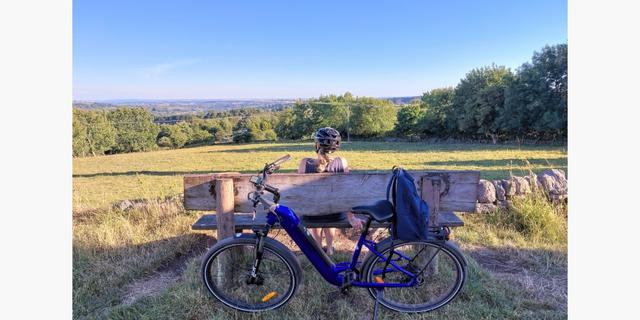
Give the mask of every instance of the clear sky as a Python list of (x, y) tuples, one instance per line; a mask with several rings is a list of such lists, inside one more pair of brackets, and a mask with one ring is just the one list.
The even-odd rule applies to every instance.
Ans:
[(455, 85), (470, 69), (494, 63), (515, 69), (545, 45), (567, 42), (567, 0), (496, 1), (466, 0), (417, 1), (209, 1), (73, 0), (73, 95), (76, 100), (131, 99), (263, 98), (307, 98), (323, 94), (351, 92), (357, 96), (416, 96), (434, 88)]

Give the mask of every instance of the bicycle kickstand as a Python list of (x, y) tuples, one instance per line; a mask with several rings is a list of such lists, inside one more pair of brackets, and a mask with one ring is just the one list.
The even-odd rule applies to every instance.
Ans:
[(374, 303), (374, 307), (373, 316), (372, 320), (377, 320), (377, 313), (379, 301), (380, 294), (383, 292), (383, 289), (376, 289), (376, 298)]

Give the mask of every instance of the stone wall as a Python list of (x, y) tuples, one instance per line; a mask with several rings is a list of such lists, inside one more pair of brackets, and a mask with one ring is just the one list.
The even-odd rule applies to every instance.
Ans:
[(537, 175), (533, 174), (523, 177), (513, 176), (507, 179), (490, 181), (482, 179), (479, 182), (477, 198), (476, 212), (481, 213), (485, 213), (494, 211), (499, 207), (505, 207), (509, 205), (510, 201), (513, 197), (523, 196), (538, 190), (543, 192), (553, 201), (564, 201), (567, 197), (567, 179), (564, 171), (557, 169), (550, 169), (544, 171)]

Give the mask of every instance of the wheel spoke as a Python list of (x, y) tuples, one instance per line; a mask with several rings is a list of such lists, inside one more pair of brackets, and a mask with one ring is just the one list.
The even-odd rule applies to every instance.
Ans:
[[(406, 312), (429, 311), (437, 308), (449, 302), (459, 291), (466, 276), (466, 272), (462, 264), (455, 254), (438, 243), (426, 241), (418, 241), (414, 242), (403, 242), (395, 245), (391, 248), (381, 252), (381, 256), (387, 258), (390, 249), (399, 256), (405, 259), (397, 264), (416, 276), (411, 277), (395, 268), (387, 268), (386, 272), (385, 283), (408, 283), (415, 280), (415, 285), (411, 287), (388, 287), (384, 289), (384, 294), (380, 297), (380, 302), (387, 307), (399, 311)], [(374, 255), (365, 270), (368, 281), (373, 281), (373, 277), (381, 274), (385, 264), (385, 259)], [(370, 294), (375, 297), (376, 289), (370, 288)]]
[(292, 268), (282, 256), (265, 245), (262, 259), (256, 278), (251, 277), (251, 270), (255, 260), (255, 243), (250, 243), (230, 244), (217, 251), (206, 259), (203, 269), (203, 274), (207, 288), (217, 299), (234, 308), (246, 311), (258, 311), (270, 309), (281, 305), (290, 298), (297, 284)]

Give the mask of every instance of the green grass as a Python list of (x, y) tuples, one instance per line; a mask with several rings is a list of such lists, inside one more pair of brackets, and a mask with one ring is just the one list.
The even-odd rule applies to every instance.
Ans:
[[(108, 208), (111, 203), (120, 199), (155, 198), (181, 193), (181, 175), (188, 173), (223, 171), (253, 172), (265, 162), (289, 152), (296, 160), (311, 155), (308, 143), (262, 144), (214, 146), (177, 150), (74, 159), (73, 278), (73, 318), (97, 319), (370, 319), (374, 302), (365, 290), (354, 288), (349, 296), (336, 295), (336, 288), (326, 284), (305, 258), (300, 256), (305, 281), (291, 302), (276, 311), (253, 315), (236, 312), (215, 301), (205, 290), (199, 275), (199, 258), (214, 240), (207, 234), (190, 231), (190, 226), (199, 216), (194, 212), (185, 212), (180, 203), (152, 201), (146, 207), (124, 212)], [(512, 209), (486, 215), (464, 215), (465, 226), (454, 230), (454, 241), (459, 244), (469, 262), (469, 278), (460, 296), (444, 308), (428, 314), (408, 315), (381, 309), (380, 319), (566, 319), (566, 270), (566, 208), (556, 209), (539, 196), (514, 200)], [(529, 168), (536, 172), (549, 167), (566, 169), (566, 151), (564, 147), (467, 145), (359, 142), (346, 145), (342, 153), (356, 170), (387, 170), (396, 163), (410, 169), (480, 169), (484, 178), (501, 178), (513, 174), (527, 174)], [(340, 235), (337, 260), (346, 260), (353, 241)], [(276, 239), (294, 248), (287, 236), (282, 233)], [(296, 163), (287, 163), (284, 169), (294, 171)], [(169, 281), (161, 281), (160, 275), (168, 275)]]
[[(301, 158), (314, 156), (311, 142), (301, 143), (279, 143), (207, 146), (182, 149), (81, 158), (75, 158), (73, 162), (73, 208), (77, 210), (107, 206), (115, 201), (126, 199), (162, 197), (182, 193), (182, 178), (183, 174), (234, 171), (246, 173), (256, 172), (265, 163), (288, 153), (292, 155), (294, 160), (284, 164), (283, 172), (294, 172)], [(548, 168), (567, 169), (566, 147), (556, 146), (528, 146), (473, 144), (439, 144), (388, 142), (346, 142), (338, 154), (348, 159), (350, 167), (354, 170), (388, 170), (395, 165), (400, 165), (407, 169), (435, 169), (480, 170), (484, 179), (508, 178), (510, 172), (516, 175), (528, 174), (528, 169), (538, 172)]]

